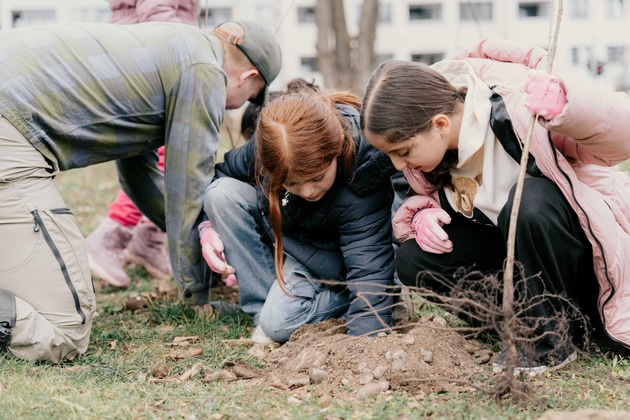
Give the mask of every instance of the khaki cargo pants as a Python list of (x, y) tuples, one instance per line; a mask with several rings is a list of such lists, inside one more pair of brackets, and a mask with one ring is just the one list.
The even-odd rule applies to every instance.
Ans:
[(56, 169), (4, 118), (0, 116), (0, 292), (0, 319), (0, 323), (13, 316), (12, 337), (8, 348), (16, 357), (57, 363), (85, 352), (88, 345), (95, 306), (95, 296), (83, 238), (74, 217), (65, 204), (53, 182)]

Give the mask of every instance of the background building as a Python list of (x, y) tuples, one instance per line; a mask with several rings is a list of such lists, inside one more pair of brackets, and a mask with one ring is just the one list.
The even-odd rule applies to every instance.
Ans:
[[(550, 21), (553, 20), (555, 0), (381, 0), (375, 50), (378, 62), (389, 58), (425, 61), (430, 64), (447, 56), (458, 49), (487, 37), (496, 37), (548, 47)], [(601, 83), (619, 90), (630, 91), (630, 0), (564, 0), (564, 8), (554, 66), (556, 71), (590, 77)], [(283, 70), (274, 85), (282, 86), (293, 77), (299, 76), (322, 83), (318, 72), (315, 45), (317, 34), (314, 11), (315, 0), (201, 0), (200, 26), (210, 28), (223, 21), (234, 18), (256, 20), (276, 30), (283, 50)], [(0, 29), (55, 22), (106, 21), (110, 15), (107, 0), (0, 0)], [(347, 22), (350, 34), (356, 34), (362, 0), (344, 0)]]

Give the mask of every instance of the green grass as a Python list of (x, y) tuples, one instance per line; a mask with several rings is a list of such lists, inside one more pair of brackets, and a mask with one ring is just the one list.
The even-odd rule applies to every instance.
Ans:
[[(184, 382), (158, 380), (177, 377), (199, 363), (207, 372), (218, 369), (228, 362), (243, 361), (264, 369), (263, 363), (250, 358), (245, 347), (226, 344), (223, 340), (247, 337), (251, 332), (251, 321), (240, 316), (209, 320), (173, 299), (158, 299), (144, 311), (135, 312), (123, 308), (124, 300), (155, 292), (157, 284), (142, 268), (131, 268), (133, 282), (130, 288), (122, 291), (97, 283), (98, 316), (95, 320), (89, 351), (69, 364), (53, 365), (17, 360), (7, 354), (0, 355), (0, 417), (23, 419), (162, 419), (285, 418), (308, 419), (315, 418), (376, 419), (423, 418), (488, 419), (534, 419), (548, 410), (572, 411), (584, 408), (615, 410), (630, 410), (630, 361), (628, 352), (603, 340), (602, 351), (585, 354), (566, 369), (537, 378), (524, 380), (531, 390), (531, 399), (516, 401), (508, 398), (499, 405), (493, 400), (477, 393), (436, 393), (420, 398), (395, 391), (390, 396), (361, 401), (334, 397), (329, 407), (321, 408), (319, 391), (302, 392), (297, 406), (293, 391), (287, 392), (268, 387), (258, 387), (245, 380), (230, 383), (202, 381), (203, 372)], [(56, 182), (69, 206), (74, 212), (84, 234), (88, 234), (106, 214), (108, 206), (118, 190), (113, 164), (106, 164), (60, 174)], [(189, 347), (172, 346), (176, 337), (198, 336)], [(193, 357), (187, 353), (192, 348), (199, 348), (202, 353)], [(431, 313), (435, 309), (422, 307)]]

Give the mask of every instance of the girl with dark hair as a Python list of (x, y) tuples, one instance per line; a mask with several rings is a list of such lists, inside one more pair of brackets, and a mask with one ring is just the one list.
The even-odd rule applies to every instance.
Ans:
[(359, 133), (359, 99), (346, 92), (319, 93), (310, 91), (305, 93), (288, 93), (269, 103), (261, 112), (254, 137), (245, 145), (226, 154), (225, 161), (216, 167), (217, 178), (205, 193), (205, 211), (209, 220), (199, 225), (203, 254), (212, 270), (220, 273), (235, 272), (240, 286), (240, 303), (244, 312), (252, 316), (256, 328), (252, 338), (259, 343), (273, 341), (284, 343), (296, 329), (303, 325), (337, 317), (347, 316), (347, 332), (351, 335), (371, 334), (392, 327), (392, 287), (394, 273), (391, 222), (392, 191), (390, 177), (395, 171), (388, 158), (369, 145)]
[[(460, 267), (473, 268), (483, 275), (502, 272), (515, 186), (520, 169), (521, 151), (532, 113), (540, 116), (533, 133), (516, 234), (516, 259), (523, 264), (526, 281), (522, 296), (539, 298), (528, 313), (537, 328), (532, 357), (525, 352), (516, 371), (536, 374), (560, 367), (576, 358), (575, 347), (559, 345), (553, 320), (554, 311), (565, 306), (560, 299), (540, 298), (544, 293), (569, 296), (586, 311), (597, 309), (608, 334), (616, 340), (630, 346), (630, 295), (627, 280), (630, 276), (630, 183), (627, 176), (614, 165), (629, 158), (630, 102), (625, 94), (607, 92), (585, 82), (574, 83), (533, 69), (544, 69), (547, 53), (543, 49), (497, 40), (486, 40), (477, 46), (458, 52), (454, 58), (430, 66), (412, 62), (388, 61), (377, 67), (367, 85), (361, 112), (362, 131), (372, 145), (389, 155), (396, 168), (402, 171), (416, 194), (405, 201), (394, 217), (394, 233), (402, 243), (397, 251), (396, 270), (404, 285), (428, 287), (445, 294), (453, 287), (446, 282), (437, 282), (435, 274), (451, 281)], [(504, 369), (504, 352), (494, 361), (495, 372)]]

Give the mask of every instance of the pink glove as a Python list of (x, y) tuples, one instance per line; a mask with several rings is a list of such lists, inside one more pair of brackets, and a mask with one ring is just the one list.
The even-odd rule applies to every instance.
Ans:
[(545, 73), (541, 71), (533, 70), (529, 72), (528, 79), (525, 86), (525, 107), (533, 114), (538, 115), (546, 120), (550, 120), (561, 113), (567, 102), (564, 84), (556, 76)]
[(419, 211), (415, 214), (412, 220), (412, 228), (415, 232), (415, 237), (417, 242), (421, 249), (427, 252), (438, 254), (448, 253), (452, 251), (453, 245), (449, 239), (447, 233), (441, 228), (445, 224), (449, 224), (451, 220), (450, 216), (442, 208), (426, 208)]
[(236, 276), (233, 274), (228, 274), (223, 280), (227, 287), (234, 287), (238, 285), (238, 282)]
[(202, 254), (206, 262), (211, 270), (219, 274), (233, 274), (234, 270), (231, 266), (227, 264), (224, 253), (224, 246), (218, 233), (214, 229), (210, 221), (204, 221), (198, 227), (200, 235), (200, 243), (202, 247)]

